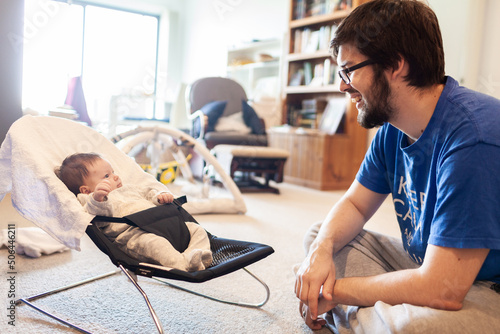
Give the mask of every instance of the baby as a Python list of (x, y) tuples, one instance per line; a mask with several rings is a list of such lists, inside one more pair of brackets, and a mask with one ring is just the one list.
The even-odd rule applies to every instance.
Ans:
[[(170, 203), (174, 200), (174, 196), (159, 182), (157, 188), (137, 185), (123, 185), (119, 176), (115, 174), (111, 164), (96, 153), (77, 153), (67, 157), (55, 171), (57, 175), (68, 188), (74, 193), (87, 212), (94, 215), (121, 217), (159, 205)], [(191, 272), (204, 269), (212, 263), (212, 254), (210, 250), (210, 243), (206, 231), (199, 225), (193, 222), (186, 222), (191, 238), (187, 249), (181, 253), (175, 249), (169, 241), (163, 237), (126, 224), (106, 222), (98, 225), (106, 236), (112, 241), (117, 244), (120, 249), (137, 260)]]

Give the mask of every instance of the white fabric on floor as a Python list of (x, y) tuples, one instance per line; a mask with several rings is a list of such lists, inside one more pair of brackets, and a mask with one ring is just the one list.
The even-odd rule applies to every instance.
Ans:
[(41, 229), (37, 227), (24, 227), (15, 229), (14, 234), (8, 232), (13, 230), (4, 229), (0, 232), (0, 248), (4, 246), (10, 249), (10, 246), (15, 246), (15, 250), (16, 254), (30, 256), (28, 257), (37, 258), (44, 254), (47, 255), (60, 252), (68, 251), (69, 248), (57, 241)]

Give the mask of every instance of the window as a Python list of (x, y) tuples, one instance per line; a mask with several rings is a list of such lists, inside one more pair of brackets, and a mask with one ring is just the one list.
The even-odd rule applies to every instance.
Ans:
[(82, 1), (73, 1), (69, 4), (51, 0), (25, 0), (25, 22), (23, 84), (23, 107), (33, 109), (43, 114), (54, 108), (64, 104), (70, 78), (81, 75), (89, 118), (97, 128), (102, 127), (103, 132), (123, 117), (152, 118), (163, 119), (166, 115), (156, 100), (158, 32), (159, 17), (151, 15), (86, 4)]
[(35, 0), (25, 0), (25, 19), (23, 55), (23, 108), (31, 108), (42, 113), (46, 113), (50, 109), (63, 104), (65, 100), (69, 77), (81, 76), (83, 25), (83, 8), (79, 6), (69, 6), (53, 2), (49, 7), (49, 1), (45, 1), (48, 6), (42, 6), (43, 3)]

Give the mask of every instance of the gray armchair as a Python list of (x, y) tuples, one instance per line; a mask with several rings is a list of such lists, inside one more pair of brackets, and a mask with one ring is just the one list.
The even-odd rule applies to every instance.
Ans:
[[(204, 140), (207, 148), (210, 149), (220, 144), (262, 146), (267, 146), (267, 136), (265, 132), (265, 127), (263, 119), (259, 118), (251, 106), (248, 105), (245, 91), (237, 82), (231, 79), (219, 77), (208, 77), (197, 80), (189, 86), (186, 92), (186, 105), (192, 121), (192, 131), (191, 135), (195, 138)], [(244, 133), (236, 131), (216, 131), (217, 123), (221, 118), (233, 115), (242, 111), (242, 117), (246, 126), (251, 129), (251, 133)]]

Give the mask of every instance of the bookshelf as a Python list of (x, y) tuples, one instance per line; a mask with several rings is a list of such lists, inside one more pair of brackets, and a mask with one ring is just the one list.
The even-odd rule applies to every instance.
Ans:
[[(354, 7), (367, 0), (291, 0), (288, 36), (288, 42), (284, 70), (286, 74), (284, 92), (284, 107), (282, 121), (286, 124), (293, 126), (317, 128), (323, 110), (317, 109), (317, 122), (311, 125), (301, 122), (300, 112), (303, 108), (302, 101), (314, 99), (322, 102), (317, 105), (322, 105), (332, 97), (345, 95), (339, 91), (339, 79), (337, 73), (337, 65), (331, 55), (329, 48), (330, 41), (333, 37), (337, 27), (341, 20), (347, 16)], [(297, 117), (293, 116), (295, 112)]]
[(243, 87), (252, 106), (264, 121), (267, 128), (281, 124), (281, 114), (282, 106), (281, 91), (282, 87), (281, 82), (282, 56), (284, 49), (282, 45), (283, 38), (274, 38), (262, 40), (253, 40), (248, 42), (230, 46), (227, 53), (227, 65), (226, 76), (238, 82)]
[(276, 76), (280, 76), (280, 59), (282, 51), (282, 44), (280, 39), (270, 39), (268, 40), (260, 40), (229, 47), (227, 58), (227, 77), (231, 78), (239, 82), (242, 86), (250, 99), (254, 99), (254, 91), (258, 80), (262, 78)]
[[(323, 190), (346, 189), (352, 182), (367, 149), (368, 131), (357, 124), (357, 111), (355, 107), (339, 89), (339, 79), (337, 73), (337, 66), (329, 50), (330, 41), (338, 25), (350, 12), (353, 8), (368, 0), (291, 0), (288, 34), (283, 70), (284, 79), (282, 123), (286, 125), (269, 130), (269, 141), (271, 146), (287, 149), (291, 153), (285, 168), (284, 177), (286, 182)], [(331, 135), (319, 130), (322, 117), (329, 100), (345, 98), (345, 113), (335, 134)]]

